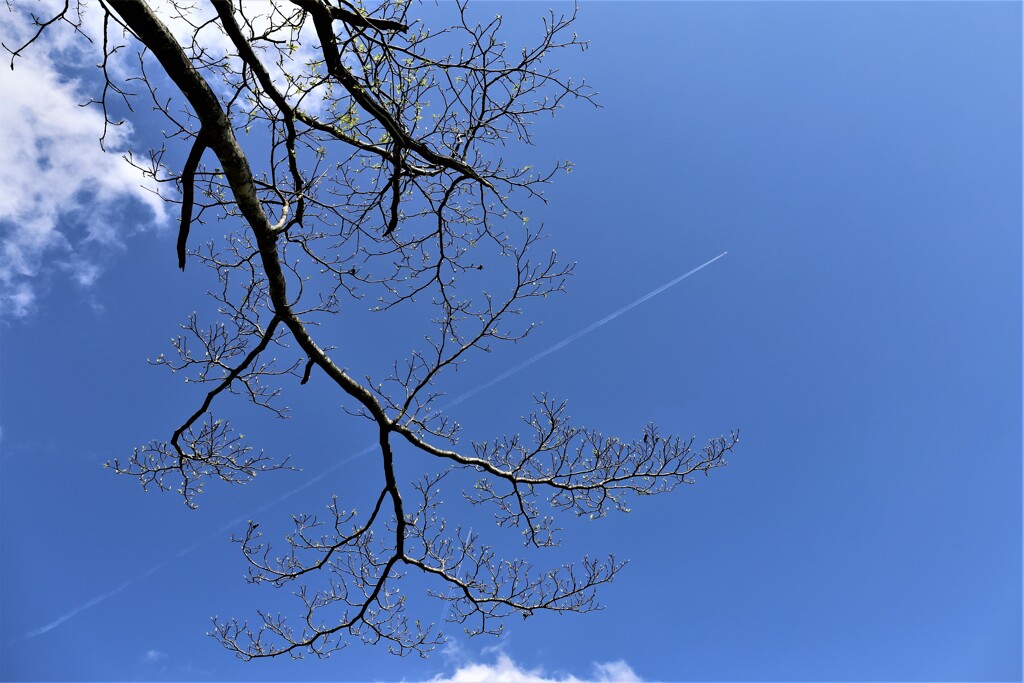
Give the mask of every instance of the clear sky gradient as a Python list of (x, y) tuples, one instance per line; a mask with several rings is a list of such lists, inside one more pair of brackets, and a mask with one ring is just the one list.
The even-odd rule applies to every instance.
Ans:
[[(205, 308), (206, 275), (176, 270), (173, 228), (136, 200), (102, 213), (107, 239), (84, 240), (94, 208), (88, 195), (54, 220), (67, 241), (44, 250), (14, 278), (25, 295), (8, 301), (0, 330), (0, 525), (0, 678), (6, 680), (425, 680), (477, 665), (533, 671), (543, 679), (742, 680), (1002, 681), (1021, 680), (1021, 359), (1021, 4), (1012, 2), (830, 3), (584, 3), (577, 30), (592, 42), (588, 53), (556, 56), (566, 72), (594, 83), (602, 109), (576, 105), (537, 125), (538, 147), (514, 153), (540, 165), (567, 158), (576, 165), (529, 214), (550, 229), (549, 245), (579, 264), (568, 294), (527, 310), (544, 324), (528, 342), (471, 361), (446, 385), (451, 399), (477, 388), (723, 252), (728, 255), (451, 409), (473, 438), (513, 431), (538, 390), (566, 399), (576, 420), (633, 439), (647, 422), (703, 440), (739, 428), (743, 438), (728, 467), (671, 495), (636, 502), (632, 514), (571, 526), (564, 556), (613, 552), (632, 563), (602, 597), (608, 609), (596, 614), (509, 621), (500, 641), (453, 635), (451, 647), (429, 659), (398, 659), (358, 644), (326, 661), (240, 663), (207, 636), (210, 615), (252, 617), (259, 606), (295, 607), (269, 590), (244, 584), (244, 559), (229, 538), (251, 516), (278, 535), (294, 513), (322, 511), (334, 493), (360, 504), (360, 482), (378, 476), (373, 457), (355, 457), (375, 437), (365, 422), (343, 414), (338, 395), (323, 380), (286, 388), (294, 418), (279, 422), (239, 404), (234, 411), (252, 442), (304, 469), (263, 477), (244, 487), (208, 486), (197, 512), (102, 469), (102, 462), (171, 431), (196, 406), (200, 392), (144, 362), (162, 353), (189, 311)], [(407, 347), (424, 333), (398, 321), (343, 331), (355, 376), (389, 361), (379, 339)], [(42, 164), (24, 178), (34, 148), (3, 159), (7, 199), (0, 203), (2, 239), (15, 240), (17, 198), (59, 187)], [(485, 4), (477, 12), (508, 16), (511, 44), (530, 43), (548, 3)], [(0, 120), (25, 122), (10, 89), (27, 87), (5, 68), (0, 84)], [(162, 125), (143, 110), (132, 135), (146, 141)], [(422, 617), (441, 616), (441, 603), (423, 602)], [(417, 461), (407, 452), (400, 468), (411, 478)], [(78, 134), (92, 146), (99, 131), (87, 126)], [(470, 522), (487, 534), (488, 519)]]

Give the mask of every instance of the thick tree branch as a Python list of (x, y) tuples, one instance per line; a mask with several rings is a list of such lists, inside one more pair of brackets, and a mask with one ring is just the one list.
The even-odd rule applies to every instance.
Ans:
[(207, 147), (202, 129), (196, 135), (194, 142), (183, 168), (181, 176), (182, 194), (182, 203), (180, 217), (179, 231), (177, 241), (178, 266), (183, 272), (185, 268), (187, 245), (187, 240), (191, 226), (194, 197), (195, 174), (203, 154)]
[(492, 184), (478, 173), (473, 167), (458, 159), (438, 154), (421, 141), (412, 137), (404, 127), (376, 100), (367, 91), (343, 65), (328, 6), (319, 0), (290, 0), (295, 4), (311, 14), (329, 73), (340, 82), (356, 101), (382, 125), (393, 139), (403, 147), (416, 153), (430, 163), (459, 172), (476, 180), (486, 187), (493, 189)]
[(193, 65), (167, 27), (153, 12), (143, 0), (120, 0), (115, 7), (122, 19), (140, 38), (163, 66), (166, 72), (189, 101), (208, 136), (209, 145), (217, 154), (238, 206), (255, 236), (268, 281), (274, 309), (292, 333), (300, 347), (347, 393), (361, 403), (378, 421), (387, 421), (383, 409), (373, 395), (334, 364), (309, 335), (303, 323), (291, 309), (288, 301), (286, 281), (277, 251), (277, 235), (260, 201), (250, 165), (235, 136), (233, 127), (212, 88)]
[(329, 8), (332, 18), (343, 21), (352, 26), (357, 26), (365, 28), (371, 28), (382, 31), (389, 32), (405, 32), (409, 29), (407, 25), (397, 21), (378, 19), (368, 16), (364, 16), (356, 12), (347, 10), (341, 7), (333, 6), (329, 6)]

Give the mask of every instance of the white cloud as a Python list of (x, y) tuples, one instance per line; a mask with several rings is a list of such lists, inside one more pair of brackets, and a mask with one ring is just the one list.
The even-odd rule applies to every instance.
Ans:
[[(103, 114), (97, 107), (79, 106), (96, 93), (89, 86), (67, 76), (73, 65), (95, 63), (94, 48), (82, 37), (72, 42), (65, 27), (56, 25), (16, 60), (14, 71), (6, 70), (0, 85), (0, 175), (0, 279), (0, 312), (16, 316), (28, 314), (38, 299), (39, 280), (57, 267), (70, 273), (77, 285), (90, 286), (101, 273), (95, 256), (119, 244), (126, 234), (140, 229), (138, 225), (126, 226), (120, 214), (132, 203), (147, 207), (151, 222), (162, 223), (168, 216), (163, 202), (153, 193), (140, 172), (121, 158), (131, 139), (132, 129), (128, 124), (108, 129), (105, 152), (100, 148), (99, 137), (103, 130)], [(30, 35), (27, 15), (10, 11), (0, 24), (0, 35), (5, 45), (19, 45)], [(33, 9), (43, 15), (44, 7)]]
[(593, 664), (593, 676), (578, 679), (575, 675), (558, 676), (545, 674), (542, 668), (532, 669), (522, 668), (504, 653), (499, 653), (495, 662), (491, 664), (481, 663), (461, 664), (450, 677), (436, 676), (426, 683), (638, 683), (642, 681), (626, 662), (620, 661)]
[(628, 683), (639, 683), (641, 680), (626, 662), (622, 660), (604, 663), (595, 663), (594, 667), (597, 674), (596, 680), (605, 682), (620, 681)]

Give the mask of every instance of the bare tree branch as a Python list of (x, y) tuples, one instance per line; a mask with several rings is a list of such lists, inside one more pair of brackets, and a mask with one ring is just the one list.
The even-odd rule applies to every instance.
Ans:
[(191, 225), (194, 200), (194, 193), (195, 175), (203, 154), (207, 147), (202, 130), (197, 133), (195, 140), (183, 167), (181, 178), (182, 190), (182, 200), (181, 213), (177, 246), (178, 264), (180, 269), (184, 272), (186, 259), (187, 240)]
[[(448, 603), (447, 618), (473, 634), (498, 633), (506, 616), (600, 610), (597, 593), (626, 566), (615, 556), (544, 568), (523, 557), (502, 557), (497, 546), (447, 520), (456, 513), (439, 498), (440, 482), (465, 480), (464, 502), (490, 511), (497, 526), (519, 529), (526, 552), (539, 555), (562, 540), (559, 520), (627, 512), (635, 498), (671, 491), (723, 465), (739, 434), (710, 439), (703, 447), (648, 425), (636, 439), (623, 440), (571, 422), (564, 403), (539, 395), (522, 434), (463, 444), (457, 420), (438, 407), (443, 377), (499, 343), (526, 340), (535, 323), (518, 321), (525, 303), (561, 292), (574, 267), (541, 250), (542, 231), (529, 224), (522, 201), (543, 200), (542, 189), (568, 162), (543, 170), (507, 163), (504, 148), (512, 143), (532, 143), (532, 122), (575, 98), (593, 102), (594, 92), (545, 65), (553, 52), (586, 47), (571, 30), (575, 16), (548, 14), (536, 43), (515, 53), (501, 39), (502, 17), (475, 20), (464, 2), (446, 7), (454, 16), (446, 27), (433, 32), (414, 16), (410, 2), (386, 1), (372, 9), (343, 0), (282, 0), (254, 3), (219, 0), (209, 7), (171, 2), (157, 12), (146, 0), (100, 0), (103, 19), (101, 107), (109, 124), (108, 93), (119, 94), (127, 106), (143, 95), (166, 123), (166, 139), (139, 168), (163, 184), (165, 200), (180, 203), (178, 266), (189, 257), (213, 271), (220, 288), (210, 292), (219, 321), (208, 325), (193, 313), (173, 341), (174, 355), (153, 361), (195, 383), (213, 385), (166, 443), (154, 440), (111, 468), (156, 488), (177, 490), (191, 507), (207, 478), (242, 484), (262, 472), (287, 466), (251, 449), (226, 421), (211, 412), (233, 394), (284, 418), (281, 400), (287, 384), (305, 385), (317, 367), (346, 401), (344, 409), (372, 422), (380, 480), (360, 486), (374, 501), (365, 521), (333, 498), (326, 518), (297, 514), (283, 554), (274, 552), (253, 521), (239, 542), (252, 583), (292, 587), (301, 604), (293, 618), (262, 611), (254, 622), (215, 619), (213, 635), (240, 658), (326, 656), (356, 641), (386, 644), (394, 653), (428, 652), (444, 639), (435, 625), (410, 618), (400, 584), (410, 572), (432, 583), (428, 593)], [(381, 376), (350, 370), (363, 360), (333, 346), (323, 323), (345, 313), (344, 306), (367, 306), (377, 313), (432, 311), (427, 334), (413, 334), (408, 353)], [(83, 31), (70, 2), (50, 20), (33, 19), (38, 30), (11, 58), (64, 22)], [(410, 483), (399, 480), (394, 447), (405, 447), (425, 473)], [(165, 150), (179, 144), (190, 146), (180, 174), (164, 172)], [(230, 227), (220, 239), (201, 229), (215, 219)], [(135, 64), (123, 59), (129, 45), (138, 50)], [(188, 239), (201, 231), (203, 240), (189, 250)], [(111, 74), (136, 71), (120, 82)]]

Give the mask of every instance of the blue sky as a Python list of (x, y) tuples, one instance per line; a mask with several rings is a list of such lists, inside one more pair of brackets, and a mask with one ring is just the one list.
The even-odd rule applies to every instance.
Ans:
[[(530, 342), (477, 359), (452, 379), (451, 396), (477, 387), (725, 251), (727, 257), (459, 405), (454, 414), (474, 437), (511, 431), (539, 389), (565, 399), (579, 421), (631, 437), (649, 421), (701, 440), (740, 427), (743, 438), (728, 467), (674, 494), (639, 502), (631, 514), (572, 527), (565, 554), (614, 552), (632, 564), (606, 592), (603, 613), (510, 621), (501, 640), (455, 637), (431, 659), (400, 659), (357, 645), (325, 661), (241, 663), (205, 635), (211, 614), (245, 616), (277, 598), (243, 582), (243, 559), (228, 537), (250, 516), (279, 531), (292, 513), (322, 510), (334, 493), (353, 494), (376, 464), (356, 457), (291, 497), (284, 496), (373, 441), (364, 422), (346, 417), (324, 382), (288, 390), (294, 418), (277, 422), (238, 405), (251, 439), (304, 469), (260, 478), (245, 487), (210, 486), (196, 512), (101, 469), (102, 462), (170, 431), (198, 400), (192, 388), (149, 366), (190, 311), (205, 307), (203, 274), (175, 268), (174, 231), (134, 187), (115, 154), (99, 158), (91, 110), (74, 109), (71, 84), (45, 80), (72, 67), (31, 55), (3, 77), (0, 225), (4, 242), (0, 428), (0, 676), (5, 680), (424, 680), (480, 670), (539, 679), (742, 680), (1021, 680), (1021, 147), (1021, 6), (1017, 3), (585, 3), (576, 29), (592, 43), (587, 54), (560, 56), (564, 70), (594, 83), (603, 109), (575, 106), (538, 125), (537, 163), (569, 158), (576, 165), (529, 214), (550, 228), (550, 245), (579, 264), (568, 293), (529, 310), (543, 325)], [(527, 42), (547, 4), (486, 4), (477, 10), (509, 16), (510, 42)], [(385, 361), (371, 333), (355, 329), (348, 338), (368, 365)], [(146, 139), (160, 124), (143, 112), (120, 142)], [(441, 604), (424, 602), (423, 618), (441, 614)]]

